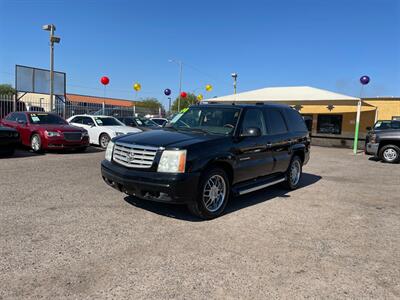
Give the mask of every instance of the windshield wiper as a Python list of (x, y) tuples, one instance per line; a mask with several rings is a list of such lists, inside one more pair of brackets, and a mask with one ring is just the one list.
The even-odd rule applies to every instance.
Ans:
[(191, 128), (193, 127), (184, 128), (186, 127), (182, 128), (178, 128), (181, 129), (185, 131), (195, 131), (204, 133), (208, 134), (212, 133), (211, 132), (207, 130), (202, 128), (195, 127)]

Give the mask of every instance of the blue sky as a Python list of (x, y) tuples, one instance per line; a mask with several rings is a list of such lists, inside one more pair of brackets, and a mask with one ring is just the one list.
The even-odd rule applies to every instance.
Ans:
[[(56, 34), (61, 37), (61, 44), (56, 45), (55, 69), (67, 73), (67, 92), (95, 95), (104, 95), (99, 78), (106, 74), (110, 79), (106, 96), (134, 99), (133, 82), (139, 82), (143, 86), (137, 97), (153, 96), (166, 103), (166, 97), (162, 95), (165, 88), (171, 88), (175, 97), (178, 89), (178, 66), (167, 61), (172, 58), (184, 61), (183, 80), (183, 90), (213, 96), (233, 93), (230, 73), (238, 72), (238, 91), (274, 86), (308, 85), (356, 96), (360, 93), (359, 76), (366, 74), (371, 77), (371, 82), (365, 90), (365, 96), (400, 96), (400, 0), (299, 0), (229, 1), (221, 0), (185, 1), (63, 0), (0, 0), (0, 82), (14, 83), (14, 64), (49, 68), (48, 33), (41, 30), (42, 24), (53, 23), (57, 26)], [(208, 93), (203, 89), (208, 82), (214, 86), (213, 91)]]

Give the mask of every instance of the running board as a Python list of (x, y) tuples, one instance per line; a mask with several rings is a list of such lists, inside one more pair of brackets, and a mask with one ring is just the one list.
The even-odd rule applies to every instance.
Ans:
[(263, 180), (259, 180), (262, 182), (253, 182), (244, 186), (242, 185), (238, 187), (234, 187), (233, 189), (235, 194), (239, 195), (243, 195), (249, 193), (268, 187), (279, 183), (284, 181), (287, 179), (284, 177), (275, 177), (266, 179)]

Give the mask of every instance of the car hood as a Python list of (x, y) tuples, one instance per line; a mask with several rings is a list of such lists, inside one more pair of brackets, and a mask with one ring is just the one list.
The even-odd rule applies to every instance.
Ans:
[(76, 126), (74, 126), (67, 124), (33, 124), (30, 126), (34, 127), (39, 128), (43, 130), (51, 131), (70, 132), (80, 132), (85, 131), (81, 128)]
[(183, 147), (194, 144), (217, 139), (226, 138), (225, 136), (205, 134), (202, 133), (192, 132), (175, 131), (171, 129), (161, 129), (159, 130), (146, 131), (139, 134), (123, 136), (118, 138), (114, 139), (115, 142), (121, 142), (130, 144), (134, 144), (146, 146), (161, 147), (167, 147), (171, 148), (176, 147)]
[(136, 128), (134, 128), (127, 126), (102, 126), (99, 128), (103, 128), (110, 131), (117, 132), (121, 132), (125, 134), (128, 133), (136, 133), (141, 132), (141, 130)]

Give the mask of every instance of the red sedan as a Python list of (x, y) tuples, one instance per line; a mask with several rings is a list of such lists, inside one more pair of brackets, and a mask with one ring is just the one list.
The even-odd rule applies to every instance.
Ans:
[(83, 151), (89, 146), (89, 139), (88, 132), (84, 129), (69, 125), (64, 119), (57, 115), (52, 113), (38, 112), (14, 112), (7, 115), (2, 121), (4, 125), (18, 130), (21, 137), (21, 143), (26, 146), (29, 146), (33, 151), (38, 152), (50, 149), (64, 149), (68, 148)]

